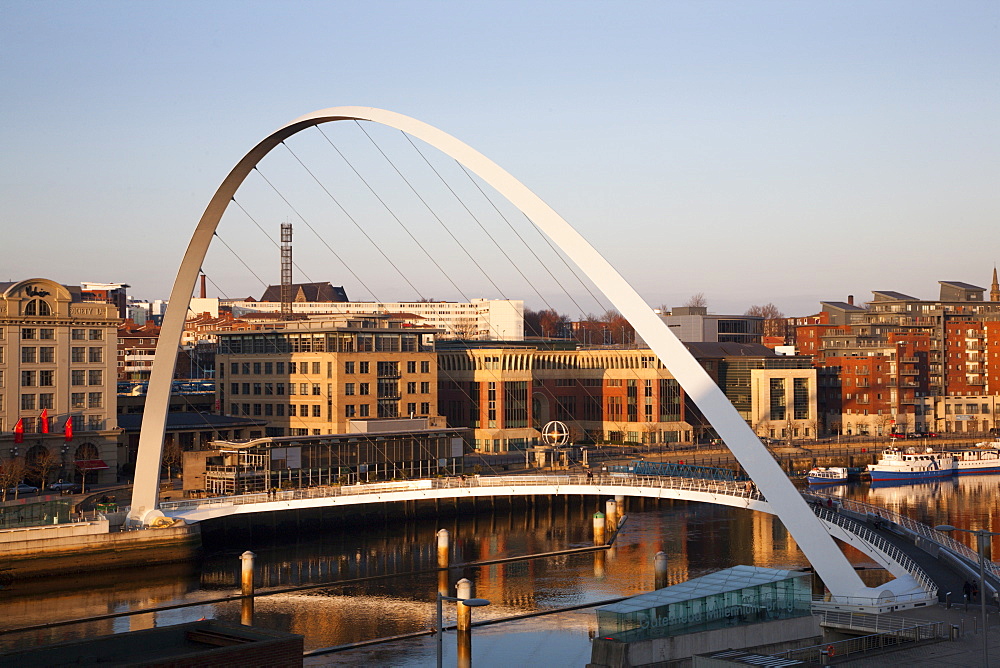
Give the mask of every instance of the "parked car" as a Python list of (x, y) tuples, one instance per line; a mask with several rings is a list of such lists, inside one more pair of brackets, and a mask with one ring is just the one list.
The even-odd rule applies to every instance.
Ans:
[(58, 491), (66, 493), (69, 492), (79, 492), (81, 488), (79, 484), (72, 482), (65, 482), (60, 480), (60, 481), (49, 484), (48, 490), (53, 491)]
[(15, 494), (20, 495), (39, 492), (39, 488), (34, 486), (29, 485), (24, 483), (19, 483), (16, 487), (10, 488), (6, 491), (8, 495)]

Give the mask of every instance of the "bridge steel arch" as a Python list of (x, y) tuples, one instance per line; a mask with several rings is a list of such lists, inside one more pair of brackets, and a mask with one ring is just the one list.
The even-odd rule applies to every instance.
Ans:
[(784, 524), (834, 595), (878, 597), (878, 592), (866, 587), (777, 463), (706, 371), (621, 275), (585, 239), (538, 196), (503, 169), (471, 147), (433, 126), (391, 111), (367, 107), (335, 107), (309, 113), (294, 120), (265, 137), (236, 164), (211, 199), (192, 236), (175, 279), (157, 345), (140, 435), (130, 521), (148, 523), (158, 516), (158, 483), (172, 375), (188, 307), (202, 263), (219, 221), (242, 182), (258, 162), (285, 139), (312, 126), (338, 121), (368, 121), (394, 128), (422, 140), (467, 167), (517, 207), (545, 233), (614, 304), (682, 386), (774, 507)]

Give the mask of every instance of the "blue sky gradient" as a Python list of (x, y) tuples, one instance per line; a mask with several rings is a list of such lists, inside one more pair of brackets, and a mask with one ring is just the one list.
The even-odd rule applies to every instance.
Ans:
[[(175, 2), (17, 2), (0, 7), (0, 89), (3, 93), (0, 217), (6, 237), (3, 280), (42, 276), (65, 282), (125, 281), (137, 298), (165, 298), (191, 232), (214, 190), (242, 154), (273, 129), (306, 112), (341, 104), (383, 107), (421, 119), (465, 141), (519, 178), (583, 233), (654, 306), (682, 304), (692, 293), (704, 292), (715, 312), (741, 312), (751, 304), (773, 301), (790, 316), (816, 312), (820, 301), (890, 289), (925, 298), (937, 297), (937, 280), (961, 280), (986, 286), (997, 258), (995, 235), (1000, 216), (1000, 4), (993, 2)], [(205, 268), (228, 296), (260, 294), (260, 282), (244, 270), (229, 270), (213, 248)], [(317, 262), (309, 277), (349, 286), (352, 297), (367, 298), (342, 269)], [(274, 250), (258, 251), (244, 250), (253, 267), (269, 263), (263, 281), (278, 282)], [(387, 282), (377, 290), (381, 299), (411, 299), (414, 295)], [(255, 210), (269, 226), (288, 213), (263, 205)], [(323, 138), (316, 134), (295, 144), (308, 154)], [(529, 293), (509, 293), (541, 308)], [(436, 298), (461, 298), (435, 287)], [(477, 285), (473, 296), (497, 296)]]

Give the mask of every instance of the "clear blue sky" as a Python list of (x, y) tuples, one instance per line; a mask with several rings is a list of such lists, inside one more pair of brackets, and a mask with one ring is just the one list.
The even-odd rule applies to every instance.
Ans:
[[(996, 238), (1000, 214), (1000, 6), (997, 2), (386, 2), (33, 2), (8, 0), (0, 6), (0, 89), (3, 101), (0, 215), (5, 239), (3, 280), (42, 276), (68, 283), (86, 281), (129, 282), (136, 298), (165, 298), (191, 232), (216, 187), (242, 154), (271, 130), (308, 111), (339, 105), (377, 106), (416, 117), (466, 141), (522, 180), (584, 234), (654, 306), (678, 304), (702, 291), (715, 312), (742, 312), (749, 304), (773, 301), (790, 316), (815, 312), (821, 299), (869, 298), (871, 290), (896, 290), (926, 298), (937, 297), (937, 280), (960, 280), (986, 286), (998, 257)], [(227, 274), (213, 249), (220, 285), (229, 296), (259, 294), (261, 285), (246, 272)], [(342, 269), (311, 269), (309, 278), (347, 285), (352, 296), (365, 297)], [(380, 290), (382, 300), (414, 298), (389, 286)], [(277, 282), (277, 260), (269, 260), (265, 281)], [(269, 225), (284, 213), (259, 209)]]

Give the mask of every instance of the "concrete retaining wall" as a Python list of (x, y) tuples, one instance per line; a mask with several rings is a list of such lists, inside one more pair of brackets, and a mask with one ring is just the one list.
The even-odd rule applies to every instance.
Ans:
[(82, 572), (112, 568), (140, 566), (185, 561), (194, 557), (201, 549), (200, 528), (196, 525), (183, 525), (161, 529), (108, 533), (108, 521), (62, 525), (64, 533), (50, 532), (60, 526), (38, 527), (18, 535), (16, 529), (10, 532), (18, 538), (0, 543), (0, 564), (9, 569), (9, 576), (15, 579)]
[(595, 637), (592, 646), (592, 656), (587, 668), (651, 668), (661, 666), (699, 654), (733, 648), (745, 648), (767, 645), (773, 648), (785, 643), (795, 643), (807, 639), (817, 639), (823, 637), (818, 615), (797, 618), (777, 620), (755, 624), (735, 626), (713, 630), (626, 643)]

